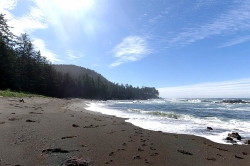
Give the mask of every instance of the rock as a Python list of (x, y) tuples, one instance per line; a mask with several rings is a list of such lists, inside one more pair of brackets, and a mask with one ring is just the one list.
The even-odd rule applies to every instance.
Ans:
[(225, 140), (227, 140), (227, 142), (234, 144), (237, 142), (233, 140), (234, 139), (230, 137), (226, 137)]
[(229, 141), (233, 141), (233, 138), (229, 137), (226, 137), (225, 140)]
[(90, 164), (90, 162), (83, 158), (73, 157), (71, 157), (65, 161), (64, 164), (67, 166), (89, 166)]
[(237, 100), (222, 100), (222, 103), (226, 103), (235, 104), (236, 103), (237, 104), (241, 103), (245, 104), (246, 103), (250, 103), (250, 102), (247, 102), (239, 99)]
[(241, 136), (236, 132), (232, 132), (231, 135), (229, 132), (228, 136), (231, 137), (238, 139), (236, 140), (241, 140)]
[(28, 119), (28, 120), (25, 121), (27, 122), (36, 122), (36, 121)]
[(76, 124), (72, 124), (72, 127), (78, 127), (80, 126)]
[(250, 139), (246, 140), (245, 139), (244, 144), (250, 144)]
[(207, 130), (213, 130), (213, 128), (211, 127), (207, 127)]

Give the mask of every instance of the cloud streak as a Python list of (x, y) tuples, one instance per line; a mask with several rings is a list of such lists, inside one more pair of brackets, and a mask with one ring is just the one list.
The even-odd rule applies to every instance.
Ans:
[(221, 16), (213, 21), (204, 25), (201, 25), (194, 28), (188, 28), (175, 36), (175, 37), (171, 38), (168, 44), (168, 46), (184, 46), (209, 37), (221, 35), (231, 35), (235, 33), (235, 32), (249, 30), (250, 28), (250, 2), (248, 1), (243, 1), (243, 3), (236, 7), (235, 7), (225, 14), (221, 14)]
[(218, 82), (206, 83), (191, 85), (175, 87), (172, 87), (158, 88), (161, 97), (168, 98), (248, 98), (250, 95), (250, 78), (245, 78), (247, 79), (231, 80), (233, 81)]
[[(236, 33), (244, 32), (248, 32), (250, 29), (250, 1), (221, 2), (213, 0), (204, 1), (197, 0), (193, 8), (185, 10), (187, 15), (192, 14), (201, 10), (205, 8), (209, 8), (209, 12), (216, 5), (221, 5), (227, 7), (227, 9), (219, 11), (220, 14), (216, 13), (214, 16), (210, 16), (208, 20), (202, 20), (201, 22), (189, 20), (184, 16), (180, 15), (177, 19), (183, 20), (179, 23), (180, 28), (173, 29), (166, 27), (165, 34), (161, 34), (155, 37), (155, 36), (151, 34), (155, 34), (159, 27), (163, 26), (162, 23), (171, 25), (171, 13), (179, 6), (174, 6), (166, 8), (161, 11), (157, 15), (153, 17), (148, 20), (148, 24), (145, 24), (142, 33), (150, 36), (154, 39), (154, 44), (164, 50), (174, 47), (183, 47), (202, 40), (205, 39), (210, 39), (218, 37), (228, 37), (235, 38)], [(242, 37), (228, 42), (218, 47), (227, 47), (242, 43), (248, 41), (247, 37)], [(217, 16), (214, 18), (212, 17)]]
[(128, 36), (119, 44), (111, 51), (114, 53), (114, 58), (115, 56), (116, 60), (114, 63), (110, 64), (110, 67), (115, 67), (120, 65), (124, 63), (137, 61), (145, 57), (146, 55), (151, 53), (151, 51), (148, 47), (148, 45), (146, 39), (142, 37), (138, 36)]
[(218, 47), (220, 48), (227, 47), (239, 44), (246, 42), (250, 40), (250, 35), (247, 36), (239, 37), (235, 39), (225, 43)]
[(76, 55), (76, 53), (74, 51), (70, 50), (67, 51), (68, 59), (73, 60), (75, 60), (83, 57), (83, 55)]

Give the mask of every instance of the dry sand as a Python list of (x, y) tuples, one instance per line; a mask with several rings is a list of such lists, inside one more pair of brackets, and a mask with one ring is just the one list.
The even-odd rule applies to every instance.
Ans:
[(214, 143), (206, 139), (194, 136), (165, 133), (145, 130), (134, 126), (124, 121), (124, 119), (89, 112), (78, 106), (78, 103), (83, 100), (75, 99), (70, 100), (43, 98), (24, 98), (24, 103), (19, 102), (18, 98), (3, 98), (0, 98), (0, 166), (9, 165), (31, 166), (38, 165), (66, 165), (73, 161), (84, 162), (94, 166), (97, 165), (130, 165), (135, 166), (139, 165), (176, 166), (227, 165), (227, 166), (250, 165), (250, 146), (246, 145), (225, 145)]

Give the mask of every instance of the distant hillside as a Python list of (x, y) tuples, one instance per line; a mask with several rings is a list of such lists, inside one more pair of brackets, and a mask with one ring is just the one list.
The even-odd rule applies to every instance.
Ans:
[(65, 65), (61, 64), (59, 65), (55, 65), (53, 64), (52, 66), (56, 71), (61, 73), (64, 74), (68, 73), (71, 77), (75, 78), (79, 78), (77, 77), (87, 74), (88, 74), (90, 78), (91, 77), (96, 80), (99, 77), (101, 81), (105, 82), (106, 83), (110, 83), (110, 81), (109, 81), (104, 77), (100, 74), (96, 72), (93, 70), (88, 69), (83, 67), (81, 67), (74, 65)]
[(158, 98), (159, 92), (153, 87), (133, 87), (133, 85), (113, 83), (109, 81), (101, 75), (92, 70), (72, 65), (52, 65), (46, 58), (42, 56), (40, 51), (35, 50), (32, 43), (27, 34), (23, 34), (17, 37), (10, 32), (7, 22), (3, 14), (0, 14), (0, 86), (0, 90), (4, 90), (9, 89), (15, 91), (19, 91), (48, 96), (62, 98), (74, 98), (97, 99), (101, 99), (108, 100), (113, 99), (126, 100), (131, 99), (129, 100), (145, 99)]

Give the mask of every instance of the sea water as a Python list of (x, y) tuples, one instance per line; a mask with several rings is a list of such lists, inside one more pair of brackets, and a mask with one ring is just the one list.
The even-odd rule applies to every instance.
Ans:
[[(250, 103), (223, 103), (221, 99), (156, 99), (152, 100), (141, 100), (137, 101), (125, 100), (120, 100), (98, 101), (89, 102), (86, 109), (92, 111), (99, 112), (103, 114), (111, 115), (119, 117), (126, 118), (126, 122), (132, 123), (134, 125), (146, 129), (171, 133), (194, 135), (204, 137), (212, 141), (219, 143), (228, 144), (228, 143), (225, 139), (228, 135), (228, 133), (236, 132), (240, 134), (242, 138), (242, 141), (236, 140), (238, 144), (243, 144), (245, 139), (250, 139)], [(250, 99), (244, 99), (244, 101), (250, 102)], [(214, 130), (208, 130), (207, 127), (210, 127)]]

